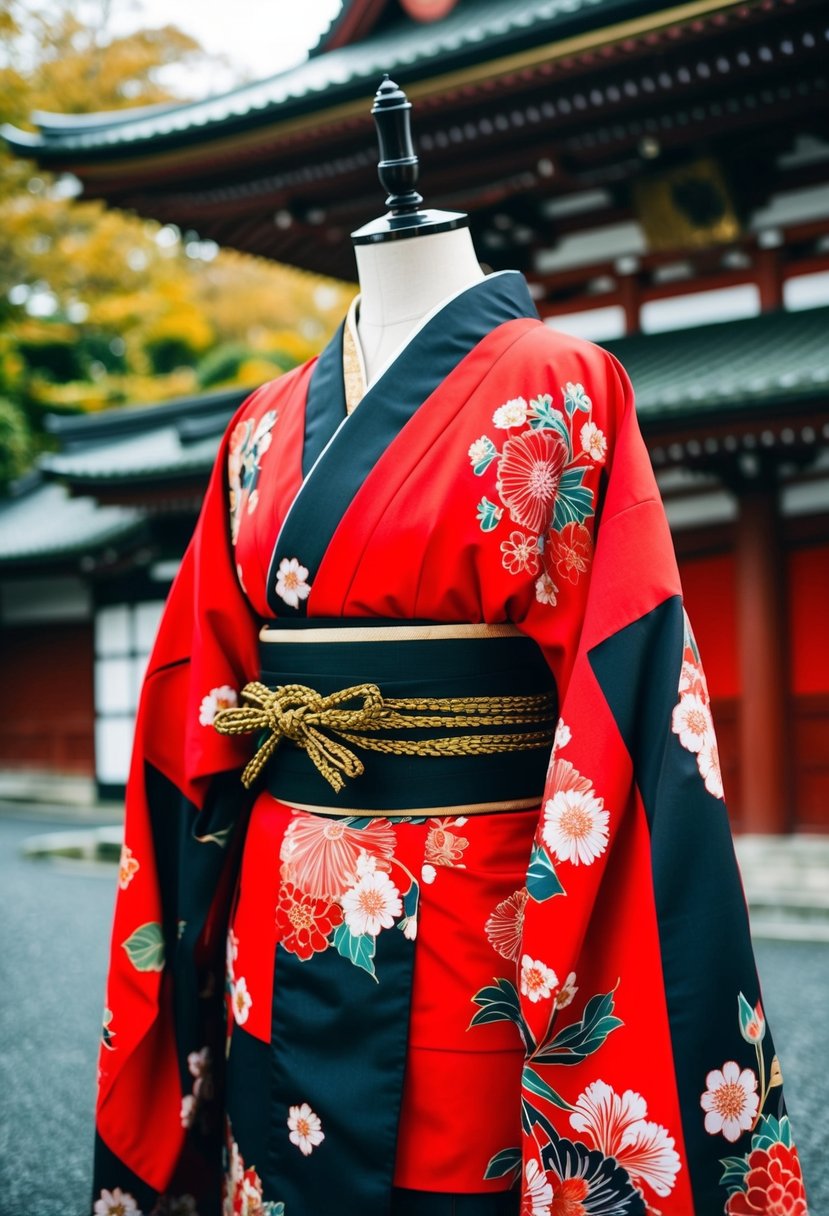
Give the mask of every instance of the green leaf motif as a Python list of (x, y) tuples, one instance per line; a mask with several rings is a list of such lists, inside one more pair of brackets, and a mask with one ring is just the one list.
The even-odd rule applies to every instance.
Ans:
[[(738, 995), (738, 1011), (741, 1034), (745, 1041), (751, 1043), (761, 1042), (765, 1035), (765, 1020), (758, 1018), (757, 1013), (741, 991)], [(753, 1036), (748, 1032), (753, 1023), (758, 1032)]]
[(534, 844), (532, 849), (526, 882), (527, 889), (530, 897), (536, 902), (543, 902), (557, 895), (566, 893), (557, 875), (547, 851), (540, 844)]
[(473, 1016), (469, 1027), (503, 1021), (510, 1021), (516, 1024), (523, 1041), (528, 1050), (532, 1050), (534, 1044), (531, 1033), (521, 1014), (519, 997), (516, 988), (510, 981), (503, 978), (496, 978), (495, 983), (479, 990), (472, 999), (480, 1008)]
[(407, 892), (403, 895), (402, 900), (404, 916), (408, 918), (416, 918), (418, 909), (419, 897), (419, 885), (416, 880), (413, 880)]
[(575, 1109), (567, 1102), (542, 1079), (536, 1071), (528, 1066), (525, 1066), (522, 1073), (522, 1089), (546, 1100), (561, 1109), (569, 1111)]
[(165, 952), (162, 928), (158, 922), (147, 922), (134, 931), (122, 944), (127, 953), (131, 963), (136, 970), (143, 972), (160, 972), (164, 969)]
[(505, 1177), (516, 1171), (520, 1172), (522, 1161), (521, 1148), (509, 1148), (500, 1151), (493, 1156), (488, 1163), (484, 1175), (484, 1180)]
[(335, 929), (332, 939), (332, 943), (340, 955), (365, 971), (377, 982), (374, 963), (376, 943), (374, 936), (370, 934), (353, 934), (347, 924), (343, 923)]
[(747, 1158), (733, 1157), (728, 1157), (720, 1160), (720, 1164), (725, 1168), (719, 1184), (726, 1186), (730, 1193), (745, 1189), (745, 1179), (749, 1169)]
[(788, 1115), (783, 1115), (779, 1120), (775, 1117), (770, 1115), (762, 1115), (752, 1138), (752, 1150), (759, 1149), (770, 1149), (774, 1143), (781, 1143), (789, 1147), (793, 1146), (791, 1127)]
[(494, 530), (497, 526), (501, 519), (503, 514), (503, 509), (498, 507), (484, 496), (480, 501), (477, 508), (477, 518), (482, 531), (487, 532)]
[(553, 530), (560, 531), (569, 523), (583, 523), (585, 519), (593, 514), (593, 490), (582, 485), (586, 468), (568, 468), (561, 476), (554, 507), (553, 522)]
[(623, 1022), (613, 1015), (614, 1004), (613, 992), (595, 995), (587, 1002), (581, 1019), (563, 1029), (548, 1043), (543, 1045), (535, 1055), (534, 1060), (571, 1065), (579, 1063), (599, 1049), (612, 1031), (622, 1026)]

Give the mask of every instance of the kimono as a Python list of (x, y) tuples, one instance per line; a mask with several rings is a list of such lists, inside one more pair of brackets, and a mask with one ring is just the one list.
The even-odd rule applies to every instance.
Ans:
[[(705, 675), (684, 606), (672, 544), (624, 370), (610, 353), (541, 324), (521, 274), (502, 271), (442, 303), (352, 409), (360, 370), (352, 327), (345, 323), (318, 358), (253, 391), (230, 422), (151, 656), (137, 717), (100, 1056), (94, 1212), (386, 1216), (393, 1189), (484, 1194), (518, 1189), (523, 1216), (744, 1216), (807, 1213), (802, 1176), (783, 1097), (781, 1069), (765, 1017), (727, 818)], [(440, 674), (457, 664), (479, 704), (547, 706), (506, 732), (520, 759), (373, 752), (360, 693), (375, 658), (426, 705)], [(330, 698), (330, 731), (296, 725), (320, 695)], [(369, 795), (368, 771), (397, 763), (384, 793)]]

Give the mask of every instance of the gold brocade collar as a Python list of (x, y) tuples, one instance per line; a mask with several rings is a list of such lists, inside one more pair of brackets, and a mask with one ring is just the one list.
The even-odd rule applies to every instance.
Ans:
[(357, 326), (357, 322), (360, 298), (358, 294), (351, 302), (345, 320), (343, 334), (343, 371), (345, 398), (347, 414), (351, 414), (365, 394), (367, 386), (366, 371)]

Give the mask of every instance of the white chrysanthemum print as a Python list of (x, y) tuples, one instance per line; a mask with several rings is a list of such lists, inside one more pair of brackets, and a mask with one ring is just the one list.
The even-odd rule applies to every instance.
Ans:
[(537, 1160), (533, 1158), (528, 1161), (525, 1167), (525, 1197), (522, 1209), (529, 1216), (550, 1216), (553, 1197), (552, 1185), (548, 1182), (546, 1173)]
[(507, 429), (518, 426), (522, 426), (526, 423), (528, 407), (526, 400), (521, 396), (510, 400), (494, 411), (493, 418), (493, 424), (500, 429)]
[(306, 1102), (298, 1106), (290, 1106), (289, 1115), (287, 1122), (290, 1130), (289, 1140), (299, 1148), (303, 1155), (308, 1156), (325, 1138), (324, 1134), (321, 1129), (321, 1121), (319, 1117)]
[(110, 1191), (102, 1188), (100, 1196), (94, 1203), (94, 1216), (143, 1216), (135, 1200), (131, 1194), (117, 1187)]
[(133, 857), (132, 850), (124, 843), (121, 850), (119, 865), (119, 886), (121, 890), (125, 890), (140, 867), (139, 861)]
[(578, 992), (578, 988), (575, 983), (576, 977), (575, 972), (569, 972), (556, 998), (556, 1008), (561, 1009), (565, 1008), (571, 1004)]
[(234, 983), (231, 996), (233, 1012), (237, 1024), (242, 1025), (247, 1021), (253, 1001), (247, 987), (246, 978), (238, 977)]
[(582, 427), (580, 433), (582, 448), (597, 463), (604, 463), (607, 449), (607, 441), (605, 435), (596, 424), (591, 421), (585, 423)]
[(568, 861), (575, 865), (592, 863), (605, 851), (608, 841), (609, 812), (604, 809), (602, 800), (593, 793), (577, 789), (560, 789), (545, 804), (542, 833), (545, 844), (560, 861)]
[(672, 713), (672, 732), (678, 735), (681, 745), (691, 752), (698, 753), (705, 745), (713, 734), (713, 724), (709, 707), (695, 693), (684, 693)]
[(528, 997), (531, 1002), (535, 1003), (542, 999), (547, 999), (551, 997), (558, 986), (558, 979), (555, 971), (538, 960), (534, 960), (528, 955), (524, 955), (521, 960), (520, 989), (522, 994)]
[(706, 740), (697, 755), (697, 764), (706, 788), (711, 795), (722, 800), (724, 796), (724, 791), (719, 759), (717, 742), (712, 730), (711, 735)]
[(344, 920), (354, 935), (368, 934), (376, 937), (383, 928), (390, 928), (394, 922), (394, 918), (402, 913), (402, 902), (397, 888), (384, 871), (368, 870), (351, 889), (345, 892), (342, 898)]
[(222, 709), (235, 707), (238, 702), (237, 691), (228, 685), (223, 685), (214, 688), (202, 699), (199, 712), (199, 723), (204, 726), (211, 726), (217, 713)]
[(535, 593), (537, 601), (543, 604), (554, 606), (557, 600), (558, 589), (549, 575), (545, 571), (537, 580), (535, 584)]
[(572, 1127), (583, 1134), (606, 1155), (614, 1157), (635, 1181), (645, 1181), (660, 1196), (667, 1196), (673, 1188), (681, 1164), (673, 1139), (663, 1126), (647, 1120), (647, 1106), (643, 1096), (630, 1089), (619, 1095), (605, 1081), (597, 1080), (589, 1085), (578, 1099), (570, 1119)]
[(757, 1077), (753, 1070), (748, 1068), (741, 1070), (736, 1061), (727, 1061), (722, 1068), (709, 1072), (706, 1078), (706, 1090), (701, 1096), (700, 1105), (706, 1112), (704, 1123), (706, 1132), (713, 1135), (720, 1134), (731, 1143), (735, 1142), (742, 1133), (751, 1129), (759, 1106), (759, 1098), (757, 1092)]
[(294, 609), (298, 608), (300, 600), (305, 600), (310, 593), (311, 587), (307, 581), (309, 572), (307, 568), (300, 564), (297, 558), (283, 558), (280, 562), (276, 583), (276, 594), (287, 604)]

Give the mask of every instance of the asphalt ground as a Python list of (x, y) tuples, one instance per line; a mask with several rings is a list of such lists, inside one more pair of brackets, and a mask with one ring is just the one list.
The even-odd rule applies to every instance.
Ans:
[[(67, 827), (65, 820), (36, 817), (9, 806), (0, 807), (0, 992), (0, 1216), (88, 1216), (96, 1061), (102, 1014), (106, 959), (115, 886), (115, 867), (73, 862), (27, 860), (19, 847), (27, 836)], [(756, 947), (768, 1018), (781, 1056), (789, 1108), (803, 1163), (812, 1216), (829, 1216), (829, 1058), (826, 1045), (829, 1032), (829, 945), (809, 942), (759, 941)]]

